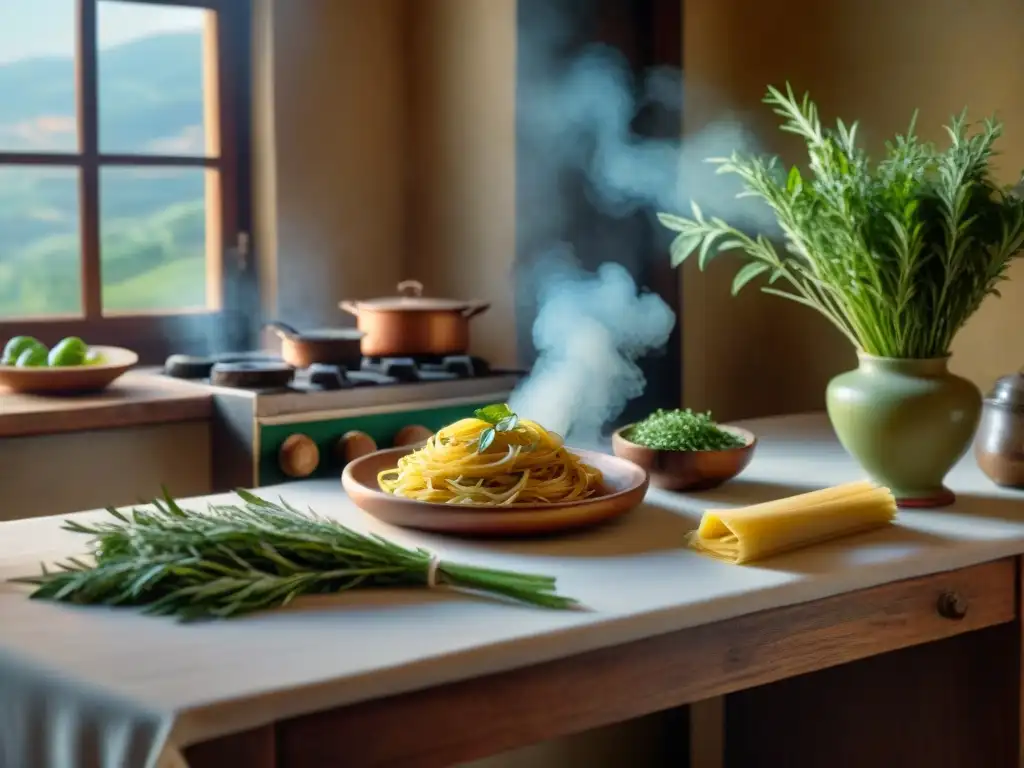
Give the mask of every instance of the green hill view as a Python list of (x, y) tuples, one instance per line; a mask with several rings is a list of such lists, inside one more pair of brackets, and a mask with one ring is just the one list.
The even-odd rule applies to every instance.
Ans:
[[(101, 170), (100, 183), (103, 301), (105, 310), (140, 311), (205, 306), (205, 171), (201, 168), (108, 167)], [(99, 59), (99, 139), (102, 152), (200, 156), (203, 152), (202, 36), (199, 32), (156, 35), (101, 51)], [(0, 165), (0, 318), (80, 312), (78, 172), (73, 168)], [(0, 65), (0, 151), (74, 151), (76, 147), (74, 60), (48, 57)]]

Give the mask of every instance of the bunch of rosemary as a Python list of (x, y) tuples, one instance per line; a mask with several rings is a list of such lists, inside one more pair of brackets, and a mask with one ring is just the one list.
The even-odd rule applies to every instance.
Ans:
[(67, 520), (65, 529), (92, 536), (93, 565), (74, 559), (42, 574), (12, 580), (37, 586), (31, 597), (81, 604), (142, 606), (145, 613), (176, 616), (184, 620), (228, 617), (286, 605), (299, 595), (335, 593), (358, 587), (385, 586), (444, 585), (492, 594), (547, 608), (576, 608), (576, 601), (556, 594), (555, 578), (482, 568), (436, 560), (427, 550), (404, 548), (378, 536), (360, 534), (334, 521), (289, 507), (284, 501), (276, 504), (239, 490), (240, 505), (211, 505), (207, 514), (182, 509), (168, 494), (151, 509), (134, 509), (129, 515), (110, 508), (113, 521), (90, 524)]
[[(816, 106), (806, 95), (799, 101), (788, 84), (786, 94), (770, 87), (765, 100), (783, 120), (781, 130), (801, 136), (807, 147), (809, 172), (805, 177), (796, 166), (785, 173), (778, 157), (750, 157), (735, 152), (730, 158), (712, 158), (720, 173), (737, 174), (746, 189), (739, 196), (759, 197), (771, 208), (785, 238), (785, 249), (781, 253), (763, 233), (752, 236), (716, 217), (706, 217), (694, 202), (691, 219), (665, 214), (658, 216), (665, 226), (680, 233), (671, 247), (674, 266), (697, 250), (701, 270), (712, 256), (724, 250), (739, 249), (750, 259), (734, 276), (733, 295), (758, 276), (769, 278), (764, 290), (818, 310), (861, 351), (878, 357), (929, 358), (947, 356), (955, 334), (1005, 276), (1010, 260), (1024, 248), (1024, 200), (994, 184), (989, 173), (994, 144), (1003, 127), (991, 118), (975, 134), (968, 134), (965, 113), (953, 119), (946, 129), (951, 143), (944, 151), (916, 137), (913, 119), (908, 132), (887, 143), (887, 155), (874, 165), (855, 143), (857, 126), (838, 121), (835, 131), (822, 128)], [(774, 286), (781, 279), (790, 289)]]

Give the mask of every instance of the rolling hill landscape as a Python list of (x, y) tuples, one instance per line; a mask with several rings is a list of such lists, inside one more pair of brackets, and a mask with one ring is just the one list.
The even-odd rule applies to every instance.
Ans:
[[(100, 171), (100, 203), (104, 310), (139, 311), (205, 306), (205, 170), (197, 168), (108, 167)], [(203, 151), (202, 35), (197, 31), (154, 35), (99, 52), (99, 139), (101, 152), (144, 154), (201, 155)], [(0, 318), (80, 312), (78, 174), (76, 168), (0, 165)], [(72, 152), (77, 150), (74, 78), (75, 62), (70, 58), (39, 58), (0, 65), (0, 152)]]

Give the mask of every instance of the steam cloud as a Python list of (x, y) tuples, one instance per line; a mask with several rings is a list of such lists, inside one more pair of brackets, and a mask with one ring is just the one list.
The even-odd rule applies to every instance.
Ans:
[(584, 178), (589, 203), (605, 214), (618, 218), (657, 211), (689, 211), (689, 199), (696, 199), (705, 211), (728, 218), (732, 223), (762, 230), (773, 225), (767, 210), (748, 198), (735, 199), (739, 188), (732, 177), (716, 174), (705, 158), (752, 150), (753, 142), (740, 123), (732, 119), (715, 123), (686, 140), (643, 138), (632, 129), (637, 114), (652, 107), (678, 111), (683, 95), (681, 72), (663, 68), (648, 71), (638, 83), (621, 53), (607, 46), (593, 44), (578, 54), (567, 53), (575, 25), (565, 3), (535, 3), (522, 17), (519, 40), (520, 103), (517, 127), (521, 159), (519, 177), (521, 207), (519, 241), (526, 254), (517, 282), (531, 293), (520, 301), (538, 303), (532, 337), (538, 356), (531, 375), (513, 393), (510, 404), (519, 414), (536, 420), (580, 445), (598, 441), (601, 428), (622, 413), (628, 401), (642, 395), (646, 382), (636, 360), (665, 345), (675, 324), (674, 312), (657, 295), (639, 290), (626, 268), (618, 263), (636, 244), (588, 236), (586, 259), (592, 263), (605, 262), (593, 273), (581, 268), (564, 236), (571, 213), (559, 188), (566, 177)]
[(595, 274), (581, 269), (565, 254), (542, 259), (547, 276), (541, 289), (539, 312), (533, 327), (533, 341), (540, 355), (530, 376), (513, 393), (510, 404), (513, 410), (585, 446), (598, 441), (602, 425), (619, 414), (629, 400), (642, 394), (646, 381), (635, 360), (649, 351), (665, 345), (676, 321), (673, 311), (654, 293), (638, 294), (636, 284), (623, 266), (611, 262), (601, 265)]
[[(714, 214), (728, 217), (732, 223), (753, 228), (771, 228), (776, 220), (761, 202), (749, 198), (735, 199), (741, 188), (734, 176), (717, 174), (707, 158), (727, 156), (735, 151), (756, 152), (754, 138), (737, 117), (722, 118), (682, 141), (678, 137), (659, 139), (640, 137), (631, 128), (637, 114), (651, 106), (677, 110), (681, 107), (684, 85), (681, 70), (662, 67), (645, 72), (641, 82), (635, 84), (627, 62), (620, 52), (606, 45), (592, 44), (570, 62), (559, 62), (543, 41), (524, 33), (519, 55), (531, 58), (533, 65), (524, 65), (529, 100), (521, 104), (517, 129), (530, 154), (528, 166), (543, 175), (557, 175), (558, 170), (582, 171), (589, 182), (590, 202), (609, 215), (624, 217), (642, 209), (688, 213), (690, 199), (697, 199), (701, 207)], [(551, 198), (552, 213), (557, 216), (562, 202)]]

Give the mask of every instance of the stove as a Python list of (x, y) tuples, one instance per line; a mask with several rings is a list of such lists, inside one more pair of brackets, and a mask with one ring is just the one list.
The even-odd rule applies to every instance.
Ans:
[(525, 372), (496, 369), (480, 358), (468, 356), (402, 358), (364, 358), (353, 366), (315, 365), (301, 371), (290, 368), (277, 356), (263, 352), (247, 352), (202, 358), (175, 355), (167, 360), (163, 373), (208, 388), (214, 400), (213, 451), (213, 490), (226, 491), (239, 487), (257, 487), (312, 477), (339, 477), (344, 463), (373, 450), (418, 442), (448, 423), (471, 415), (479, 406), (506, 401)]

